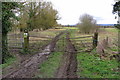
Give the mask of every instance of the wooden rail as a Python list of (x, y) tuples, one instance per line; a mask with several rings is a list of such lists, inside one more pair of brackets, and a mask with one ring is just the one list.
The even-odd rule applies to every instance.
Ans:
[(71, 38), (69, 39), (74, 39), (83, 38), (92, 37), (94, 36), (82, 36), (84, 37), (79, 37)]

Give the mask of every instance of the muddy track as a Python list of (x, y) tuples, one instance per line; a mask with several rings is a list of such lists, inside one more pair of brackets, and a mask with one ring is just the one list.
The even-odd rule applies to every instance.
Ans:
[(59, 39), (60, 37), (64, 32), (62, 32), (54, 38), (45, 48), (42, 52), (35, 55), (31, 57), (27, 60), (22, 63), (21, 66), (23, 66), (19, 68), (4, 76), (2, 77), (5, 78), (31, 78), (35, 76), (34, 72), (35, 73), (37, 71), (39, 64), (43, 63), (43, 61), (45, 61), (48, 57), (49, 54), (53, 51), (54, 51), (56, 43)]
[(67, 33), (66, 36), (66, 50), (63, 56), (61, 63), (61, 65), (58, 70), (56, 75), (55, 76), (55, 77), (60, 78), (77, 78), (77, 73), (76, 75), (77, 67), (77, 59), (76, 58), (77, 54), (75, 53), (77, 53), (75, 48), (73, 44), (71, 42), (69, 38), (69, 33)]

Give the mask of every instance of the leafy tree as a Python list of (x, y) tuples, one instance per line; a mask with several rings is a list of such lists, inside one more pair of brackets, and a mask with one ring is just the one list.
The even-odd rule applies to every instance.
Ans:
[(120, 1), (116, 2), (113, 6), (113, 13), (117, 13), (118, 12), (119, 17), (120, 15), (120, 11), (119, 13), (120, 9)]
[(18, 3), (14, 2), (2, 2), (2, 63), (5, 63), (5, 60), (10, 57), (11, 57), (10, 53), (8, 51), (7, 39), (7, 35), (10, 30), (11, 30), (12, 26), (10, 25), (13, 23), (10, 22), (10, 18), (13, 18), (18, 20), (18, 19), (15, 15), (13, 11), (15, 9), (19, 6)]
[[(117, 2), (113, 5), (113, 11), (114, 15), (116, 12), (120, 18), (120, 1), (119, 1)], [(120, 29), (120, 23), (119, 20), (117, 25), (114, 26), (119, 29)]]
[[(39, 16), (39, 17), (35, 17), (38, 18), (39, 20), (36, 20), (36, 21), (40, 21), (40, 23), (39, 23), (42, 26), (43, 29), (47, 29), (52, 27), (55, 26), (58, 23), (56, 21), (58, 19), (58, 16), (57, 16), (58, 12), (55, 10), (53, 9), (52, 4), (50, 2), (45, 2), (42, 4), (42, 9), (40, 11), (42, 12), (40, 12), (41, 13), (35, 16)], [(39, 18), (39, 17), (41, 17)], [(37, 23), (37, 22), (36, 23)]]
[(79, 21), (78, 26), (80, 30), (80, 32), (82, 32), (86, 34), (88, 34), (94, 32), (96, 29), (96, 20), (93, 19), (93, 17), (87, 14), (85, 14), (81, 16), (80, 19), (80, 23)]
[(21, 31), (23, 31), (26, 27), (27, 29), (27, 21), (29, 20), (28, 15), (28, 13), (24, 10), (26, 9), (27, 10), (25, 7), (24, 3), (20, 10), (19, 14), (18, 18), (19, 16), (19, 20), (17, 26), (20, 30)]
[[(120, 57), (120, 1), (117, 1), (113, 6), (113, 11), (114, 15), (116, 12), (118, 15), (119, 20), (118, 18), (119, 21), (117, 22), (119, 23), (114, 26), (118, 29), (119, 29), (118, 32), (118, 47), (119, 59)], [(119, 70), (120, 70), (120, 69), (119, 68)]]
[(57, 10), (53, 9), (52, 4), (53, 3), (47, 2), (29, 2), (25, 3), (25, 4), (22, 10), (21, 11), (20, 15), (19, 28), (26, 28), (30, 30), (37, 29), (35, 28), (39, 29), (44, 28), (42, 29), (47, 29), (52, 27), (56, 25), (58, 23), (55, 21), (59, 19)]

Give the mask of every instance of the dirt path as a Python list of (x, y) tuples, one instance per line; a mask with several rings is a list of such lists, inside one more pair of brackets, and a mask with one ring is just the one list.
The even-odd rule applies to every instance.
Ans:
[(63, 56), (61, 63), (61, 65), (58, 70), (56, 76), (58, 78), (77, 78), (76, 69), (77, 71), (77, 65), (76, 52), (74, 45), (72, 44), (69, 38), (69, 33), (67, 33), (66, 36), (66, 50)]
[(56, 43), (59, 39), (59, 38), (63, 33), (64, 32), (61, 33), (54, 38), (51, 42), (51, 43), (48, 44), (42, 52), (35, 55), (31, 57), (27, 60), (22, 63), (21, 66), (23, 66), (19, 68), (4, 76), (2, 77), (5, 78), (31, 78), (35, 76), (35, 74), (34, 74), (37, 70), (38, 69), (38, 65), (40, 64), (47, 59), (48, 55), (53, 51), (54, 51), (54, 50)]

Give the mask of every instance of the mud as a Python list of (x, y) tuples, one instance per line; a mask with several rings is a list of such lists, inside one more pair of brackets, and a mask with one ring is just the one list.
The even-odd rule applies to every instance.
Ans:
[(58, 70), (55, 76), (55, 77), (60, 78), (77, 78), (77, 73), (76, 75), (77, 67), (77, 61), (76, 56), (77, 56), (75, 47), (74, 46), (70, 40), (69, 35), (69, 33), (67, 33), (66, 36), (66, 50), (63, 56), (61, 63), (61, 65)]
[(39, 64), (43, 63), (43, 61), (47, 60), (48, 57), (51, 52), (54, 51), (56, 43), (59, 39), (59, 38), (63, 33), (64, 32), (61, 33), (54, 38), (45, 48), (42, 52), (35, 55), (26, 60), (27, 61), (21, 62), (23, 63), (19, 65), (23, 66), (19, 68), (6, 75), (3, 76), (3, 78), (31, 78), (35, 76), (35, 72), (37, 71)]

